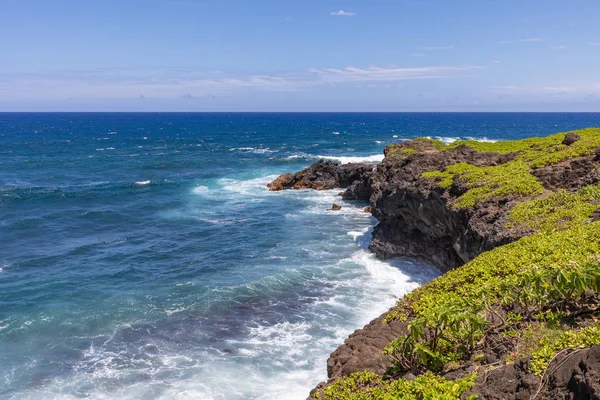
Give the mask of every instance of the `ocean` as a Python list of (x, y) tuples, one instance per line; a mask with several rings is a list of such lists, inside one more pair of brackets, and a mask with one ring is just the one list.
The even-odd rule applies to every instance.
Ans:
[[(281, 173), (298, 171), (321, 157), (342, 162), (380, 161), (384, 146), (402, 140), (426, 136), (450, 142), (457, 139), (501, 140), (536, 136), (600, 125), (599, 113), (305, 113), (209, 113), (0, 113), (0, 399), (304, 399), (317, 383), (326, 379), (326, 358), (351, 333), (391, 307), (399, 297), (438, 275), (436, 270), (415, 260), (378, 261), (367, 249), (375, 219), (363, 211), (367, 203), (342, 201), (337, 190), (268, 192), (265, 185)], [(339, 212), (328, 211), (333, 202), (343, 205)]]

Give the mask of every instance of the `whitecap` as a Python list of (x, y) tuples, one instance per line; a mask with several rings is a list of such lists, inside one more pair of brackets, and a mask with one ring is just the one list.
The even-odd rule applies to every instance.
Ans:
[(317, 160), (321, 159), (330, 160), (338, 162), (342, 164), (353, 163), (377, 163), (381, 162), (384, 158), (384, 154), (378, 154), (363, 156), (342, 156), (320, 155), (298, 154), (297, 154), (286, 157), (288, 159), (304, 159), (311, 160), (309, 159)]
[(135, 182), (136, 185), (140, 185), (141, 186), (150, 184), (152, 182), (149, 180), (145, 181), (139, 181)]
[(480, 142), (495, 143), (499, 141), (500, 140), (490, 139), (489, 139), (486, 137), (477, 138), (473, 137), (465, 137), (465, 139), (470, 140), (475, 140)]
[(334, 135), (339, 135), (340, 133), (341, 132), (335, 131), (331, 133)]

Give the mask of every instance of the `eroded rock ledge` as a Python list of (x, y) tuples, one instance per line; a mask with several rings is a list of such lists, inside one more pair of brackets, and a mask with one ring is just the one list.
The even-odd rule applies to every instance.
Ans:
[[(347, 200), (366, 200), (370, 202), (371, 212), (379, 221), (373, 232), (370, 248), (379, 258), (406, 257), (420, 258), (434, 264), (443, 272), (459, 267), (485, 252), (518, 240), (545, 227), (528, 221), (515, 221), (511, 211), (518, 205), (536, 199), (552, 198), (557, 193), (576, 193), (581, 189), (600, 182), (600, 150), (589, 146), (600, 146), (600, 131), (592, 135), (584, 132), (583, 141), (578, 134), (570, 133), (537, 143), (512, 146), (478, 144), (470, 141), (449, 146), (428, 139), (418, 139), (385, 147), (385, 159), (374, 168), (369, 165), (342, 165), (321, 161), (298, 173), (283, 175), (268, 186), (273, 190), (309, 188), (326, 189), (337, 187), (347, 188), (342, 197)], [(393, 364), (381, 351), (393, 339), (406, 335), (411, 314), (401, 321), (386, 313), (353, 334), (330, 356), (327, 365), (329, 382), (320, 384), (311, 394), (316, 396), (326, 386), (355, 372), (368, 370), (381, 375)], [(487, 393), (484, 398), (525, 398), (508, 390), (512, 395)], [(600, 201), (597, 209), (582, 221), (586, 224), (600, 219)], [(499, 381), (516, 372), (520, 366), (517, 362), (511, 369), (507, 367)], [(472, 389), (481, 396), (484, 392), (481, 384)]]

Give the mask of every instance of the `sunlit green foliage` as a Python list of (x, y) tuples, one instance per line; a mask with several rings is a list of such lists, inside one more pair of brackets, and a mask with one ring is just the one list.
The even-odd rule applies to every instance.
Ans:
[(589, 185), (574, 193), (563, 190), (550, 194), (549, 196), (524, 202), (516, 206), (511, 210), (509, 227), (516, 226), (523, 226), (531, 229), (540, 230), (556, 230), (565, 229), (574, 225), (579, 225), (589, 221), (593, 213), (600, 207), (600, 203), (592, 203), (600, 201), (600, 185)]
[(448, 188), (459, 179), (465, 182), (469, 190), (457, 199), (453, 205), (457, 208), (473, 207), (477, 202), (491, 198), (501, 198), (513, 196), (522, 197), (534, 197), (543, 193), (543, 188), (540, 182), (531, 174), (530, 170), (561, 162), (569, 159), (593, 154), (600, 145), (600, 128), (591, 128), (574, 132), (582, 138), (569, 146), (561, 144), (566, 134), (561, 133), (542, 138), (532, 138), (515, 141), (491, 142), (465, 141), (458, 141), (441, 148), (441, 152), (465, 145), (481, 152), (493, 152), (502, 154), (515, 153), (517, 157), (512, 161), (497, 166), (479, 167), (464, 162), (448, 166), (444, 171), (433, 171), (422, 173), (423, 178), (435, 180), (442, 188)]
[(557, 163), (576, 157), (587, 156), (593, 154), (596, 148), (600, 146), (600, 128), (590, 128), (581, 130), (573, 131), (582, 139), (568, 146), (561, 144), (566, 133), (560, 133), (541, 138), (530, 138), (522, 140), (493, 142), (481, 142), (472, 140), (466, 141), (457, 141), (448, 145), (446, 149), (451, 149), (462, 145), (466, 145), (480, 152), (494, 152), (502, 154), (517, 152), (519, 160), (529, 163), (534, 168), (538, 168)]
[(539, 349), (533, 353), (533, 357), (531, 365), (533, 372), (540, 376), (542, 376), (552, 358), (562, 349), (577, 349), (589, 347), (593, 345), (600, 345), (600, 326), (596, 325), (579, 329), (563, 331), (561, 335), (554, 335), (543, 338), (540, 343)]
[(452, 382), (431, 373), (424, 374), (411, 381), (401, 379), (390, 382), (385, 381), (377, 375), (369, 372), (357, 372), (324, 389), (323, 396), (316, 397), (325, 400), (439, 400), (458, 400), (462, 394), (471, 389), (474, 383), (475, 376), (469, 376)]
[(409, 326), (409, 334), (395, 340), (385, 349), (385, 353), (391, 356), (398, 370), (418, 372), (426, 370), (440, 371), (447, 362), (467, 359), (475, 349), (475, 343), (485, 332), (489, 323), (484, 317), (497, 304), (520, 304), (523, 310), (520, 316), (507, 316), (518, 323), (522, 318), (533, 320), (536, 315), (546, 311), (563, 310), (566, 304), (577, 305), (578, 297), (587, 290), (600, 291), (600, 267), (597, 262), (597, 257), (600, 252), (600, 221), (557, 232), (542, 232), (482, 254), (470, 263), (449, 272), (410, 293), (401, 302), (411, 308), (415, 316)]

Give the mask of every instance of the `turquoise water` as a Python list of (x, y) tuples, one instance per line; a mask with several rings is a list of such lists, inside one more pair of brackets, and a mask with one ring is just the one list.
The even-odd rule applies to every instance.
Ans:
[[(343, 161), (380, 161), (385, 144), (426, 135), (449, 141), (459, 138), (511, 139), (600, 125), (600, 114), (153, 114), (0, 114), (0, 399), (304, 399), (312, 387), (326, 378), (326, 358), (348, 334), (389, 308), (398, 297), (437, 275), (434, 269), (413, 260), (378, 261), (366, 250), (375, 220), (363, 211), (365, 203), (340, 201), (338, 190), (267, 192), (265, 185), (280, 173), (299, 170), (322, 157)], [(344, 206), (340, 212), (326, 211), (335, 200)]]

